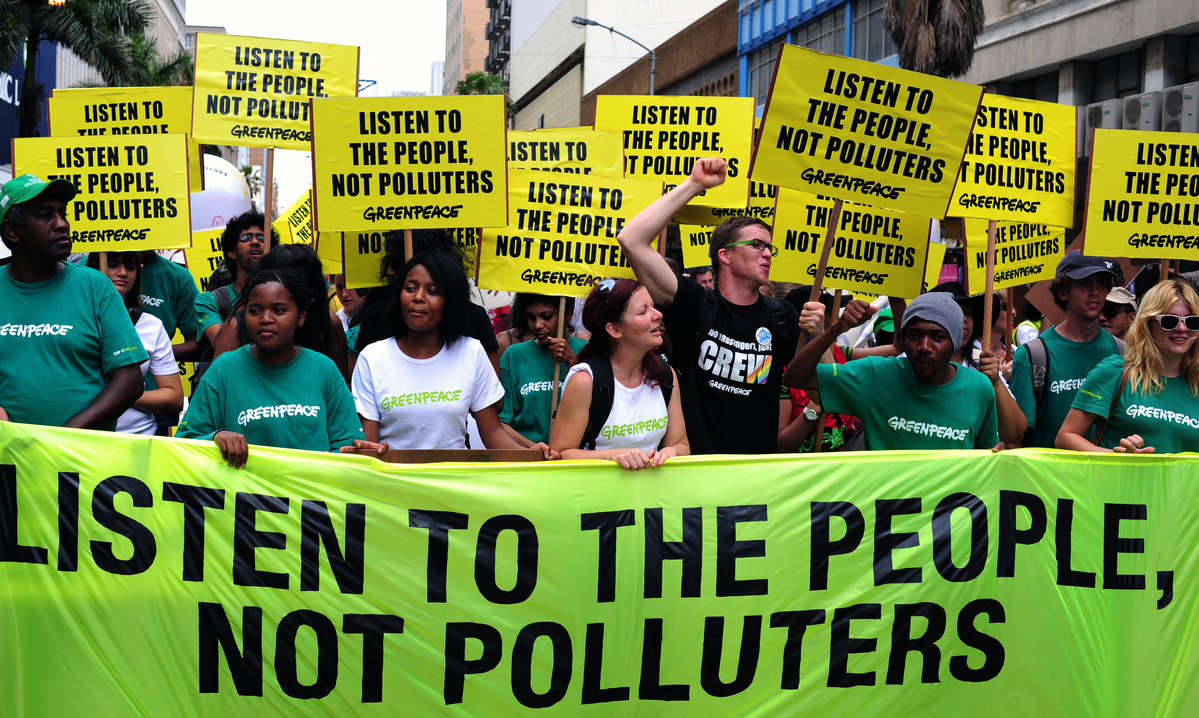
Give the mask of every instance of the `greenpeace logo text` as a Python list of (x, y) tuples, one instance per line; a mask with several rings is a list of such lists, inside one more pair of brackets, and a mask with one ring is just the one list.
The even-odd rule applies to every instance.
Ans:
[(923, 436), (932, 436), (953, 441), (963, 441), (967, 439), (970, 433), (970, 429), (959, 429), (923, 422), (914, 421), (898, 417), (892, 416), (888, 421), (889, 426), (896, 431), (903, 431)]
[(238, 417), (238, 424), (245, 427), (249, 422), (261, 419), (278, 418), (297, 416), (319, 417), (321, 407), (292, 404), (280, 404), (282, 405), (264, 406), (246, 410), (241, 412)]
[(72, 329), (74, 325), (48, 324), (2, 324), (0, 328), (0, 336), (11, 336), (30, 337), (47, 335), (64, 336)]

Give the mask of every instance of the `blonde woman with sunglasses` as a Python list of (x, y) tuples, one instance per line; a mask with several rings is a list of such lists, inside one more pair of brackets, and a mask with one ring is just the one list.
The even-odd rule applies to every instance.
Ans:
[[(1174, 453), (1199, 450), (1199, 359), (1196, 339), (1199, 335), (1199, 296), (1189, 284), (1175, 279), (1154, 286), (1142, 300), (1135, 320), (1127, 335), (1127, 348), (1124, 356), (1112, 356), (1102, 360), (1088, 376), (1056, 438), (1057, 448), (1096, 452), (1145, 453)], [(1098, 438), (1091, 436), (1091, 428), (1097, 425)]]

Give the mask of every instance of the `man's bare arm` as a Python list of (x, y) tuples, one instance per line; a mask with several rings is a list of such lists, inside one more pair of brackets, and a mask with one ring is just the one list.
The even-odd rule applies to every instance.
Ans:
[(108, 376), (108, 383), (88, 406), (67, 421), (64, 426), (70, 428), (105, 429), (111, 426), (144, 392), (144, 384), (139, 365), (133, 364), (114, 369)]

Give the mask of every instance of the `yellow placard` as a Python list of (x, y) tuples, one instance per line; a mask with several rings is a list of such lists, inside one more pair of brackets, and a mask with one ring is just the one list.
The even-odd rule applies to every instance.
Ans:
[(1086, 214), (1084, 252), (1089, 255), (1116, 257), (1173, 259), (1199, 259), (1199, 135), (1189, 133), (1116, 130), (1094, 130)]
[(682, 249), (684, 268), (711, 266), (711, 261), (709, 253), (709, 248), (712, 232), (716, 225), (679, 225), (679, 238)]
[(13, 141), (14, 175), (33, 174), (46, 179), (63, 178), (73, 183), (79, 192), (66, 208), (75, 251), (131, 251), (188, 247), (190, 243), (190, 198), (187, 171), (185, 135), (145, 135), (134, 137), (121, 136), (18, 138)]
[(312, 244), (313, 237), (312, 220), (311, 190), (305, 190), (297, 200), (274, 221), (272, 225), (278, 233), (282, 243), (295, 243)]
[[(346, 232), (344, 243), (344, 277), (348, 288), (365, 288), (379, 285), (383, 282), (380, 278), (387, 232)], [(461, 250), (464, 268), (468, 276), (475, 276), (477, 268), (478, 241), (480, 230), (473, 228), (454, 228), (447, 231)]]
[(511, 226), (500, 230), (484, 228), (479, 244), (478, 287), (487, 289), (557, 295), (585, 296), (597, 280), (607, 277), (633, 277), (633, 271), (615, 238), (625, 223), (661, 196), (661, 183), (655, 181), (608, 178), (591, 175), (566, 178), (532, 170), (512, 170), (510, 174), (509, 199), (512, 215)]
[[(996, 249), (993, 288), (998, 289), (1032, 283), (1054, 278), (1058, 262), (1064, 257), (1067, 242), (1065, 228), (1013, 222), (996, 222)], [(965, 218), (964, 227), (967, 272), (966, 277), (968, 291), (973, 294), (984, 293), (986, 286), (985, 266), (989, 221)]]
[(505, 226), (507, 222), (506, 187), (505, 98), (501, 95), (482, 96), (410, 97), (313, 100), (313, 133), (314, 193), (316, 225), (320, 231), (381, 231), (409, 228)]
[(928, 245), (928, 256), (926, 262), (925, 276), (921, 293), (924, 293), (940, 283), (940, 274), (944, 262), (947, 246), (939, 242), (930, 241)]
[(1074, 221), (1076, 158), (1076, 107), (988, 94), (982, 99), (959, 173), (949, 213), (956, 216), (1023, 222), (1072, 228)]
[(342, 245), (343, 241), (343, 232), (317, 232), (317, 240), (315, 248), (318, 257), (322, 262), (324, 274), (344, 274)]
[(610, 177), (622, 177), (624, 172), (624, 151), (621, 133), (614, 131), (599, 131), (586, 127), (570, 127), (529, 131), (512, 131), (507, 133), (508, 149), (508, 161), (511, 168), (534, 169), (577, 174), (595, 174)]
[(784, 44), (777, 66), (750, 175), (754, 180), (927, 217), (945, 218), (956, 178), (983, 91), (982, 87)]
[[(192, 87), (128, 87), (124, 88), (108, 88), (56, 90), (48, 100), (51, 136), (90, 136), (168, 134), (189, 134), (191, 129)], [(187, 145), (190, 187), (195, 192), (203, 190), (204, 170), (200, 143), (189, 137)]]
[(199, 33), (196, 37), (195, 91), (193, 104), (192, 135), (200, 141), (228, 145), (308, 150), (311, 138), (309, 99), (314, 98), (357, 96), (359, 47), (208, 33)]
[(740, 207), (714, 207), (690, 203), (672, 218), (672, 223), (694, 225), (717, 225), (734, 216), (747, 216), (760, 219), (769, 224), (773, 221), (777, 187), (751, 181), (748, 204)]
[(689, 176), (694, 160), (706, 157), (721, 157), (729, 161), (726, 183), (700, 194), (695, 203), (718, 207), (744, 207), (749, 190), (747, 172), (752, 152), (754, 98), (681, 96), (635, 96), (599, 95), (596, 99), (595, 130), (623, 131), (625, 155), (625, 177), (663, 181), (667, 192)]
[(201, 292), (209, 290), (208, 281), (212, 274), (224, 258), (224, 254), (221, 250), (221, 236), (226, 228), (222, 227), (213, 229), (192, 232), (192, 245), (184, 249), (185, 263), (195, 282), (197, 287)]
[[(928, 254), (930, 218), (844, 202), (824, 280), (823, 288), (911, 299), (921, 294)], [(780, 188), (773, 232), (773, 242), (779, 249), (779, 255), (772, 263), (770, 276), (772, 280), (812, 284), (820, 258), (833, 200), (794, 190)]]

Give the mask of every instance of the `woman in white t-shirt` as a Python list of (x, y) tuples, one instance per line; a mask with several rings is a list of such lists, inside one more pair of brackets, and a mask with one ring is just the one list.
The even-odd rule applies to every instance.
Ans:
[[(116, 426), (117, 432), (154, 435), (157, 431), (157, 423), (154, 414), (177, 414), (182, 410), (184, 395), (170, 340), (161, 321), (156, 317), (141, 310), (141, 262), (138, 252), (106, 252), (107, 276), (122, 297), (141, 341), (149, 357), (148, 361), (141, 363), (140, 368), (143, 378), (149, 373), (154, 379), (157, 388), (146, 390), (134, 404), (119, 417)], [(86, 265), (99, 270), (101, 253), (90, 253)]]
[[(667, 458), (690, 454), (677, 384), (677, 376), (661, 359), (656, 351), (665, 337), (661, 312), (654, 308), (649, 292), (636, 280), (608, 278), (598, 283), (587, 298), (582, 321), (591, 334), (590, 343), (580, 351), (577, 364), (568, 372), (558, 413), (551, 429), (550, 446), (565, 459), (610, 459), (630, 470), (662, 465)], [(601, 427), (589, 427), (595, 375), (589, 361), (606, 360), (610, 365), (614, 381), (611, 410)], [(674, 387), (667, 405), (662, 388), (666, 372), (671, 372), (669, 385)], [(586, 438), (589, 448), (581, 448)]]
[[(390, 317), (395, 336), (365, 346), (353, 371), (352, 388), (366, 438), (399, 449), (467, 449), (467, 413), (473, 415), (486, 448), (523, 448), (501, 425), (498, 414), (504, 395), (502, 385), (479, 340), (465, 336), (469, 287), (461, 264), (453, 255), (437, 251), (418, 254), (404, 265)], [(538, 443), (537, 447), (549, 454), (547, 445)]]

